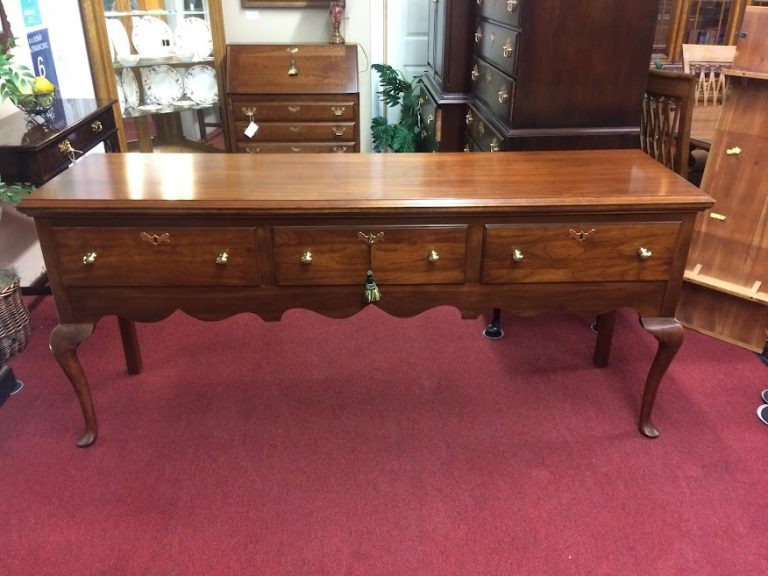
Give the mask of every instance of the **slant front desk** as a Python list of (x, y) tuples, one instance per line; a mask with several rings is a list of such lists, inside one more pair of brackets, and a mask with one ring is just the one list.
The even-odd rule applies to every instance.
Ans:
[(75, 351), (103, 315), (118, 315), (129, 373), (138, 373), (142, 363), (132, 321), (159, 321), (178, 309), (200, 319), (215, 320), (247, 311), (267, 320), (278, 320), (288, 308), (305, 308), (333, 317), (346, 317), (371, 304), (397, 316), (410, 316), (439, 305), (455, 306), (466, 317), (475, 317), (494, 308), (526, 315), (560, 307), (597, 316), (598, 334), (593, 363), (603, 367), (608, 360), (616, 307), (634, 307), (644, 327), (660, 342), (646, 379), (639, 419), (640, 432), (652, 438), (659, 434), (650, 417), (658, 385), (681, 343), (684, 331), (674, 317), (695, 216), (713, 203), (708, 196), (638, 150), (551, 152), (333, 155), (92, 155), (24, 199), (18, 209), (35, 219), (60, 322), (50, 335), (51, 348), (78, 396), (86, 424), (78, 446), (92, 445), (98, 432), (90, 386)]

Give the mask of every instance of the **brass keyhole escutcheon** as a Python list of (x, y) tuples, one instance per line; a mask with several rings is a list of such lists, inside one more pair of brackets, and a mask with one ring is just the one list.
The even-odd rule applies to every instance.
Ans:
[(576, 239), (580, 242), (584, 241), (596, 231), (594, 228), (587, 231), (581, 230), (582, 231), (577, 231), (573, 229), (569, 229), (569, 236)]
[(169, 233), (157, 234), (153, 234), (151, 235), (145, 232), (140, 233), (140, 238), (144, 241), (156, 247), (160, 245), (165, 243), (170, 244), (170, 237)]

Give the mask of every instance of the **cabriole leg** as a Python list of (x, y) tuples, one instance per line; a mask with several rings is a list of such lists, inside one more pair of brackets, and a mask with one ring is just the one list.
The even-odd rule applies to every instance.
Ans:
[(650, 438), (655, 438), (659, 436), (659, 431), (652, 423), (651, 414), (656, 395), (660, 382), (678, 351), (682, 343), (684, 331), (682, 325), (674, 318), (646, 318), (640, 317), (642, 327), (655, 337), (658, 342), (658, 348), (648, 374), (643, 394), (639, 425), (641, 433)]
[(93, 332), (94, 324), (59, 324), (53, 329), (49, 341), (50, 348), (55, 358), (71, 383), (79, 400), (85, 423), (85, 431), (76, 442), (79, 447), (87, 447), (95, 442), (97, 435), (97, 425), (92, 397), (88, 382), (76, 353), (78, 345)]

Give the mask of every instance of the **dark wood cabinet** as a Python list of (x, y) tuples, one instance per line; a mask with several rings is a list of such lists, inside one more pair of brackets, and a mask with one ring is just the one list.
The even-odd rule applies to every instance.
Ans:
[(471, 48), (471, 36), (475, 3), (465, 0), (432, 0), (429, 8), (427, 69), (424, 75), (421, 93), (422, 105), (423, 151), (460, 151), (463, 147), (464, 113), (470, 86), (468, 73)]
[(466, 136), (468, 149), (495, 150), (522, 150), (588, 148), (638, 148), (641, 103), (651, 54), (658, 7), (658, 0), (634, 0), (630, 2), (601, 0), (478, 0), (473, 35), (473, 47), (469, 73), (470, 89)]

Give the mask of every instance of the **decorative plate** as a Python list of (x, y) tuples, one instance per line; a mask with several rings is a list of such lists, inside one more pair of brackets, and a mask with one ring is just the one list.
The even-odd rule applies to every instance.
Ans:
[(132, 20), (133, 27), (132, 36), (133, 43), (138, 53), (144, 56), (158, 56), (172, 54), (174, 47), (174, 39), (172, 31), (168, 24), (162, 20), (153, 16), (143, 16), (140, 18), (134, 17)]
[(183, 93), (183, 86), (181, 78), (174, 68), (166, 65), (158, 65), (147, 68), (141, 70), (142, 82), (144, 89), (145, 98), (147, 103), (155, 103), (165, 105), (170, 105), (181, 97)]
[(219, 98), (218, 93), (218, 87), (215, 70), (211, 67), (206, 65), (198, 65), (190, 67), (184, 78), (184, 86), (186, 94), (195, 102), (202, 105), (208, 105), (217, 102)]
[(111, 18), (107, 18), (106, 21), (108, 35), (113, 52), (116, 55), (127, 55), (131, 54), (131, 47), (129, 38), (125, 28), (120, 20)]
[(121, 79), (120, 76), (116, 74), (115, 76), (115, 80), (118, 96), (119, 104), (122, 111), (126, 111), (126, 101)]
[(177, 54), (184, 55), (192, 55), (197, 59), (203, 58), (209, 56), (213, 49), (211, 32), (210, 27), (207, 21), (203, 19), (194, 17), (187, 17), (178, 25), (175, 36), (176, 48)]
[(139, 86), (135, 76), (133, 70), (129, 68), (124, 68), (121, 74), (123, 94), (124, 92), (125, 103), (128, 108), (134, 108), (138, 106), (140, 101), (140, 95)]

